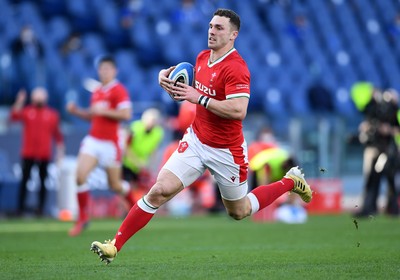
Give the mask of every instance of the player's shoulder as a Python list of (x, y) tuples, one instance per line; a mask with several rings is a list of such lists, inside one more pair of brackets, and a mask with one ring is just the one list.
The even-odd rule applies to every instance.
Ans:
[(227, 57), (227, 61), (238, 66), (244, 67), (247, 68), (247, 64), (246, 62), (237, 50), (235, 50)]
[(113, 84), (112, 88), (113, 90), (118, 91), (127, 91), (127, 89), (124, 84), (119, 81), (117, 81)]
[(208, 59), (210, 55), (211, 50), (209, 49), (204, 50), (200, 51), (200, 52), (197, 57), (198, 61), (200, 59)]
[(121, 95), (126, 96), (124, 95), (129, 95), (128, 92), (128, 90), (125, 85), (118, 81), (118, 82), (115, 83), (112, 89), (113, 93), (114, 91), (116, 95)]

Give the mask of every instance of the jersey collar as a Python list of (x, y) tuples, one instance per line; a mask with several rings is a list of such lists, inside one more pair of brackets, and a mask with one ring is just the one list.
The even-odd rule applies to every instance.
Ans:
[[(222, 61), (229, 55), (233, 52), (237, 50), (234, 47), (231, 49), (221, 57), (219, 58), (215, 61), (211, 63), (210, 61), (210, 57), (208, 60), (208, 64), (207, 62), (208, 67), (211, 67), (217, 64)], [(211, 55), (211, 52), (210, 53)]]
[(105, 85), (100, 88), (104, 91), (107, 91), (116, 85), (118, 81), (119, 80), (115, 79), (111, 81)]

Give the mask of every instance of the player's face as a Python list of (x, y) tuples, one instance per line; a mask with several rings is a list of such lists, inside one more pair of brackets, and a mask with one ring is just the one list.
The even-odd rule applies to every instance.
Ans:
[(114, 80), (117, 74), (117, 70), (113, 64), (109, 62), (103, 62), (99, 65), (98, 69), (98, 73), (100, 81), (104, 84), (106, 84)]
[(208, 47), (212, 50), (216, 51), (225, 47), (228, 45), (233, 45), (234, 39), (236, 38), (238, 31), (232, 30), (229, 18), (225, 17), (218, 16), (214, 16), (211, 21), (209, 25), (208, 38)]
[(32, 98), (31, 96), (32, 101), (32, 105), (33, 104), (37, 106), (45, 106), (43, 105), (47, 103), (47, 92), (42, 88), (35, 88), (32, 93)]

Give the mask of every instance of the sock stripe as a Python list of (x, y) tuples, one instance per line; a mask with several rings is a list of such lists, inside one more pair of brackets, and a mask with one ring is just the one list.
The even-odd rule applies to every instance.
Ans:
[(250, 201), (251, 207), (251, 215), (252, 215), (258, 211), (259, 209), (259, 202), (257, 198), (254, 194), (250, 192), (247, 196)]
[(152, 213), (153, 214), (157, 211), (158, 207), (155, 207), (150, 204), (145, 198), (146, 197), (142, 197), (137, 203), (140, 208), (144, 211), (148, 213)]

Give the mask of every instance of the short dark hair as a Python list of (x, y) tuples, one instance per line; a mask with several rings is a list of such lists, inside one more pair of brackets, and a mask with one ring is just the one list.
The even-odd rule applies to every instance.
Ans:
[(238, 31), (240, 30), (240, 24), (241, 24), (239, 15), (232, 10), (219, 8), (219, 9), (216, 10), (213, 15), (216, 16), (226, 17), (230, 19), (230, 23), (234, 26), (235, 26)]
[(115, 67), (117, 67), (116, 62), (113, 56), (108, 54), (106, 55), (104, 55), (100, 56), (96, 62), (96, 66), (98, 67), (101, 65), (99, 64), (106, 63), (110, 63)]

